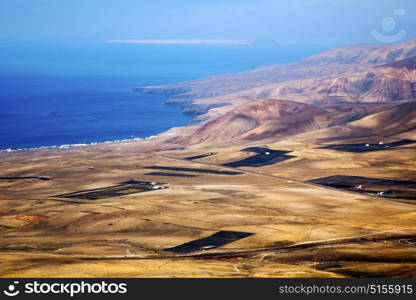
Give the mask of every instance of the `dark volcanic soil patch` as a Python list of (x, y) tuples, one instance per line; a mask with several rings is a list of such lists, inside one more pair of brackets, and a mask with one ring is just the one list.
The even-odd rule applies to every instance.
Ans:
[(50, 178), (46, 177), (27, 176), (22, 176), (24, 177), (0, 177), (0, 180), (36, 180), (47, 181), (51, 180)]
[(313, 183), (337, 188), (355, 192), (371, 194), (386, 198), (395, 198), (412, 200), (416, 200), (416, 182), (397, 180), (375, 178), (371, 178), (356, 176), (335, 175), (327, 177), (309, 180), (309, 182)]
[(166, 249), (165, 250), (170, 252), (181, 253), (189, 253), (199, 251), (207, 250), (220, 247), (233, 242), (252, 235), (252, 233), (243, 232), (225, 231), (220, 231), (208, 237), (192, 241), (181, 245)]
[(252, 152), (257, 153), (256, 155), (240, 160), (224, 164), (222, 166), (233, 167), (245, 167), (243, 166), (252, 167), (260, 167), (274, 164), (290, 159), (296, 156), (286, 155), (292, 151), (280, 150), (272, 150), (267, 148), (259, 147), (251, 147), (240, 150), (246, 152)]
[(164, 184), (160, 183), (149, 182), (143, 181), (136, 181), (133, 180), (125, 182), (119, 184), (119, 185), (96, 189), (80, 191), (73, 193), (58, 195), (52, 197), (64, 198), (85, 199), (90, 200), (94, 200), (127, 195), (131, 194), (144, 192), (167, 188)]
[(159, 172), (149, 172), (151, 173), (146, 173), (143, 175), (156, 176), (174, 177), (187, 177), (185, 178), (197, 177), (198, 175), (187, 174), (177, 173)]
[(188, 172), (205, 173), (221, 175), (239, 175), (244, 173), (231, 171), (217, 170), (204, 169), (196, 168), (191, 168), (177, 167), (157, 166), (147, 166), (149, 167), (145, 167), (145, 169), (153, 169), (158, 170), (175, 171)]
[(218, 153), (210, 152), (208, 153), (207, 153), (199, 155), (188, 157), (184, 158), (187, 160), (195, 160), (208, 157), (212, 156)]
[(376, 144), (369, 143), (355, 144), (341, 144), (327, 145), (325, 146), (319, 148), (321, 149), (330, 149), (340, 151), (359, 153), (385, 150), (389, 150), (400, 146), (416, 143), (416, 141), (412, 140), (406, 140), (408, 139), (390, 143), (385, 143), (381, 142)]

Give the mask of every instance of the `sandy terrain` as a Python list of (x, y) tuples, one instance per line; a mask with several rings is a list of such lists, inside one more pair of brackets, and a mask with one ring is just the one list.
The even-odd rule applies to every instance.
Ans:
[[(364, 153), (350, 153), (317, 148), (318, 133), (289, 140), (259, 145), (278, 150), (291, 150), (295, 157), (275, 164), (259, 167), (226, 168), (218, 165), (253, 155), (253, 153), (241, 152), (242, 146), (219, 147), (156, 151), (162, 146), (150, 141), (112, 144), (69, 149), (56, 149), (0, 153), (1, 169), (0, 177), (36, 176), (50, 178), (46, 180), (28, 179), (0, 180), (0, 277), (36, 277), (233, 277), (318, 277), (373, 276), (403, 277), (416, 276), (416, 258), (415, 253), (416, 223), (415, 202), (411, 200), (389, 199), (371, 195), (355, 193), (309, 183), (305, 180), (339, 174), (416, 181), (415, 144), (390, 150)], [(111, 186), (129, 180), (135, 180), (166, 183), (170, 188), (94, 200), (53, 197), (62, 194)], [(253, 234), (220, 247), (185, 253), (173, 253), (165, 249), (212, 235), (219, 231), (236, 231)], [(156, 171), (147, 166), (177, 167), (241, 172), (237, 176), (184, 171), (165, 171), (169, 173), (194, 175), (195, 177), (155, 176), (145, 174)], [(212, 151), (215, 155), (191, 161), (182, 158), (207, 153)]]

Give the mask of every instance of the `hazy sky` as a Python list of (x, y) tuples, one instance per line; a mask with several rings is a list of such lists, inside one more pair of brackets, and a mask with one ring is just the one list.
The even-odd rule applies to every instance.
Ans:
[[(404, 29), (408, 33), (404, 39), (416, 38), (416, 0), (200, 0), (36, 0), (0, 0), (0, 41), (99, 41), (127, 39), (182, 39), (231, 39), (240, 40), (273, 39), (283, 44), (294, 43), (343, 44), (365, 42), (378, 42), (369, 32), (375, 29), (382, 34), (390, 36)], [(394, 15), (394, 9), (405, 9), (405, 15)]]

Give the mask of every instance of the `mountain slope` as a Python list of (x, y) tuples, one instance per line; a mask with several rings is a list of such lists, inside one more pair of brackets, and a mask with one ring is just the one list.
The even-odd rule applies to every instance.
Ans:
[(167, 140), (171, 143), (175, 143), (191, 145), (202, 144), (246, 143), (251, 141), (262, 142), (273, 142), (304, 133), (317, 132), (317, 136), (323, 134), (329, 140), (341, 138), (346, 139), (370, 136), (393, 136), (416, 130), (416, 105), (412, 102), (403, 102), (384, 104), (361, 104), (347, 103), (343, 105), (328, 106), (324, 109), (317, 106), (293, 101), (271, 99), (246, 102), (233, 108), (226, 113), (202, 125), (193, 127), (186, 132), (182, 130), (181, 134)]
[[(361, 45), (333, 49), (290, 65), (282, 66), (274, 66), (237, 74), (218, 76), (196, 81), (173, 85), (183, 90), (179, 91), (181, 99), (189, 106), (203, 107), (205, 111), (196, 120), (193, 127), (179, 135), (167, 137), (170, 142), (195, 145), (199, 144), (260, 141), (275, 141), (301, 134), (315, 131), (327, 134), (328, 139), (361, 137), (375, 135), (386, 135), (390, 136), (415, 131), (416, 81), (416, 40), (396, 45)], [(216, 97), (194, 99), (193, 97), (205, 96), (205, 90)], [(173, 86), (164, 86), (161, 91), (169, 90)], [(250, 84), (256, 86), (249, 89)]]
[(329, 50), (302, 60), (301, 63), (313, 65), (337, 63), (342, 64), (365, 64), (374, 65), (391, 63), (411, 57), (416, 55), (416, 40), (411, 40), (406, 42), (393, 45), (389, 44), (366, 44), (346, 46)]
[(264, 139), (272, 137), (277, 138), (327, 127), (335, 122), (327, 111), (315, 106), (291, 101), (269, 99), (267, 100), (260, 100), (244, 103), (232, 109), (224, 115), (206, 123), (195, 130), (191, 135), (184, 139), (184, 142), (193, 144), (205, 142), (221, 142), (235, 139), (256, 140)]
[(298, 97), (302, 99), (308, 99), (312, 102), (324, 105), (331, 104), (342, 101), (357, 102), (390, 102), (416, 99), (416, 56), (407, 59), (392, 63), (369, 68), (366, 70), (347, 72), (337, 76), (304, 81), (300, 80), (296, 81), (290, 81), (280, 85), (267, 87), (269, 96), (284, 98), (290, 97), (299, 101)]
[(246, 94), (245, 100), (254, 99), (249, 92), (254, 89), (259, 90), (255, 94), (257, 98), (270, 98), (275, 95), (269, 94), (269, 86), (296, 80), (308, 80), (335, 77), (347, 72), (360, 72), (379, 65), (392, 63), (409, 58), (416, 55), (416, 40), (406, 42), (395, 45), (377, 44), (369, 44), (341, 47), (327, 51), (288, 65), (274, 65), (240, 73), (222, 75), (201, 79), (168, 85), (137, 88), (141, 91), (151, 93), (163, 93), (172, 95), (170, 103), (179, 103), (192, 112), (204, 113), (213, 107), (230, 105), (228, 99), (236, 93), (241, 96)]
[(350, 125), (356, 132), (368, 132), (372, 134), (387, 135), (395, 135), (400, 134), (414, 130), (416, 130), (416, 103), (408, 102), (393, 107), (387, 110), (373, 114), (351, 123)]

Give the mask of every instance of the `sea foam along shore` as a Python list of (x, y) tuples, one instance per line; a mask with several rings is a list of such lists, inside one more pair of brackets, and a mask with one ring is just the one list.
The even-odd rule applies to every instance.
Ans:
[(29, 148), (19, 148), (15, 149), (11, 148), (4, 149), (0, 149), (0, 152), (9, 152), (24, 151), (35, 150), (50, 149), (55, 148), (62, 149), (66, 149), (76, 147), (84, 147), (97, 145), (102, 144), (119, 143), (136, 141), (143, 140), (149, 140), (155, 137), (156, 136), (148, 136), (150, 137), (140, 138), (134, 138), (128, 139), (114, 140), (99, 142), (84, 143), (72, 144), (56, 145), (48, 146), (44, 146)]

